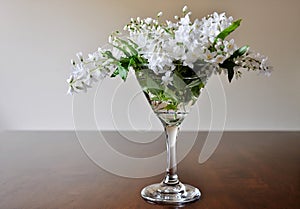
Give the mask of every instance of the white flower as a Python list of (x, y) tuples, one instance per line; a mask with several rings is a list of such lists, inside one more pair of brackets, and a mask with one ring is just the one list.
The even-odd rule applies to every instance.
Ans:
[(224, 43), (223, 41), (225, 47), (224, 50), (226, 52), (231, 55), (237, 50), (237, 47), (234, 42), (234, 39), (231, 39), (229, 42), (225, 40)]
[(98, 82), (98, 81), (93, 75), (89, 75), (87, 79), (86, 78), (85, 83), (89, 86), (90, 86), (94, 83)]
[(86, 60), (90, 61), (94, 61), (98, 58), (97, 57), (95, 53), (91, 54), (88, 54), (88, 59)]
[(80, 89), (81, 90), (85, 92), (87, 92), (87, 89), (90, 88), (91, 88), (91, 86), (84, 82), (81, 82), (81, 86), (78, 86)]
[(133, 41), (137, 44), (138, 44), (139, 48), (142, 48), (140, 49), (144, 48), (147, 44), (149, 44), (147, 37), (147, 36), (144, 35), (146, 34), (137, 34), (134, 36), (132, 36)]
[(268, 77), (272, 76), (271, 75), (272, 70), (273, 71), (272, 67), (267, 68), (269, 69), (261, 70), (260, 69), (259, 74), (262, 74)]
[(67, 94), (72, 95), (75, 93), (77, 93), (73, 86), (69, 86), (69, 88), (67, 92)]
[(196, 60), (199, 60), (202, 53), (203, 53), (200, 47), (196, 47), (194, 48), (190, 48), (188, 52), (183, 56), (183, 61), (184, 59), (183, 65), (188, 66), (191, 68), (195, 67), (194, 66), (194, 63), (198, 61)]
[(97, 79), (98, 80), (103, 80), (105, 77), (110, 76), (110, 75), (113, 71), (115, 68), (111, 69), (105, 68), (107, 69), (103, 69), (95, 71), (94, 75)]
[(152, 20), (152, 18), (148, 18), (150, 17), (147, 18), (144, 20), (146, 24), (151, 24)]
[(210, 52), (209, 50), (205, 50), (207, 51), (204, 53), (205, 60), (209, 62), (210, 61), (214, 61), (213, 58), (215, 57), (216, 53), (217, 52)]
[[(186, 14), (185, 17), (181, 18), (179, 22), (181, 25), (189, 25), (190, 23), (190, 21), (189, 14)], [(188, 30), (187, 32), (189, 32)]]
[(79, 75), (80, 74), (81, 74), (85, 71), (84, 66), (84, 65), (82, 62), (78, 64), (72, 66), (72, 73), (75, 77)]
[(217, 55), (214, 60), (214, 62), (220, 64), (218, 63), (223, 63), (226, 58), (225, 56), (221, 55)]
[(163, 77), (162, 75), (162, 84), (167, 85), (171, 84), (172, 85), (171, 81), (172, 82), (173, 81), (173, 77), (171, 77), (171, 73), (173, 73), (171, 71), (167, 71)]

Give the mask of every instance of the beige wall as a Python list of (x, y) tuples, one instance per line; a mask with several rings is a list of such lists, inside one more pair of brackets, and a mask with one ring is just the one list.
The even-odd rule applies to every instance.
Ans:
[[(79, 51), (86, 53), (93, 51), (99, 46), (104, 45), (109, 34), (114, 30), (119, 29), (132, 17), (141, 16), (154, 16), (160, 10), (165, 13), (165, 17), (169, 18), (178, 13), (186, 3), (193, 11), (193, 17), (201, 17), (214, 11), (225, 11), (236, 18), (242, 18), (243, 22), (238, 31), (233, 36), (240, 45), (249, 44), (252, 48), (269, 56), (275, 68), (273, 75), (269, 78), (258, 76), (254, 73), (245, 73), (243, 79), (236, 81), (229, 85), (224, 77), (221, 79), (226, 97), (226, 105), (224, 110), (224, 100), (212, 99), (214, 104), (210, 102), (209, 92), (204, 93), (196, 108), (183, 125), (182, 129), (209, 129), (211, 122), (211, 108), (218, 114), (218, 109), (226, 111), (225, 130), (300, 130), (300, 89), (299, 84), (300, 74), (299, 65), (300, 53), (299, 28), (300, 12), (300, 1), (296, 0), (228, 0), (224, 1), (216, 0), (187, 1), (179, 0), (134, 0), (122, 1), (112, 0), (108, 1), (98, 0), (54, 0), (50, 1), (40, 0), (1, 0), (0, 13), (0, 59), (0, 129), (73, 129), (72, 102), (72, 97), (66, 95), (67, 85), (65, 80), (68, 76), (70, 67), (69, 60), (75, 57), (75, 53)], [(105, 81), (98, 89), (98, 94), (93, 90), (87, 95), (80, 95), (75, 100), (74, 108), (75, 122), (80, 123), (78, 127), (84, 129), (94, 129), (96, 120), (99, 129), (162, 129), (156, 119), (150, 114), (149, 109), (140, 96), (134, 97), (139, 88), (132, 77), (128, 83), (118, 88), (120, 81)], [(211, 93), (216, 89), (222, 92), (218, 78), (212, 78), (208, 85)], [(116, 95), (112, 104), (109, 99), (114, 91)], [(91, 112), (93, 101), (96, 105), (95, 111)], [(216, 115), (215, 121), (223, 120)], [(198, 111), (201, 117), (199, 122)]]

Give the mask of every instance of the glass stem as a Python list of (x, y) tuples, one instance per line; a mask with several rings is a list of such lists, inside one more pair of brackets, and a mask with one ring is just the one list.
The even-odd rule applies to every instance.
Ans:
[(167, 126), (166, 124), (165, 129), (166, 136), (167, 156), (167, 166), (166, 175), (163, 182), (164, 183), (168, 185), (174, 185), (179, 183), (178, 177), (177, 174), (177, 170), (176, 151), (176, 141), (179, 130), (179, 126)]

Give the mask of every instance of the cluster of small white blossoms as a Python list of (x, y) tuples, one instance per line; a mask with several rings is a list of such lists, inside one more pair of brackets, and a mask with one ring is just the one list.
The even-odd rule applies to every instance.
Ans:
[[(149, 62), (148, 67), (156, 73), (165, 73), (168, 71), (175, 69), (174, 61), (181, 61), (184, 66), (188, 66), (192, 68), (194, 63), (199, 60), (203, 60), (210, 63), (217, 64), (221, 63), (232, 54), (237, 48), (232, 38), (230, 41), (222, 40), (220, 39), (216, 44), (216, 51), (211, 52), (209, 49), (212, 45), (217, 35), (231, 24), (233, 20), (233, 17), (226, 18), (225, 13), (219, 14), (215, 13), (200, 20), (196, 19), (193, 23), (190, 19), (191, 12), (187, 12), (187, 7), (183, 7), (184, 16), (181, 18), (174, 16), (178, 21), (175, 23), (168, 21), (164, 24), (160, 24), (157, 19), (147, 18), (142, 21), (139, 17), (135, 20), (132, 19), (131, 24), (125, 26), (125, 30), (129, 31), (130, 37), (139, 47), (140, 51)], [(163, 13), (159, 13), (157, 17), (159, 18)]]
[[(126, 41), (137, 48), (135, 49), (147, 62), (148, 68), (152, 70), (156, 74), (161, 76), (163, 84), (167, 85), (172, 84), (172, 73), (178, 64), (192, 68), (199, 61), (204, 61), (212, 65), (211, 72), (204, 70), (200, 76), (205, 77), (213, 72), (219, 72), (222, 70), (219, 65), (232, 55), (238, 48), (233, 39), (229, 40), (215, 39), (221, 32), (233, 23), (233, 17), (226, 17), (225, 13), (214, 13), (200, 20), (196, 18), (192, 23), (190, 19), (191, 12), (188, 11), (186, 6), (182, 9), (183, 15), (182, 17), (175, 16), (176, 22), (167, 21), (163, 23), (159, 23), (159, 19), (163, 14), (159, 12), (156, 19), (150, 18), (143, 19), (139, 18), (134, 19), (132, 18), (130, 23), (123, 28), (129, 33)], [(84, 60), (81, 53), (78, 54), (79, 61), (78, 65), (72, 60), (73, 68), (73, 72), (68, 81), (70, 86), (69, 93), (80, 91), (85, 91), (96, 81), (110, 75), (116, 70), (117, 66), (115, 61), (126, 54), (115, 46), (111, 49), (100, 49), (96, 52), (88, 55), (88, 59)], [(238, 76), (242, 68), (257, 70), (258, 69), (269, 75), (270, 70), (267, 64), (267, 58), (255, 53), (248, 53), (236, 59), (236, 65), (234, 69)], [(118, 36), (114, 34), (109, 37), (110, 44), (117, 46), (123, 45)]]
[(92, 54), (88, 54), (88, 58), (84, 60), (82, 52), (76, 54), (78, 60), (77, 64), (74, 60), (71, 60), (72, 68), (72, 73), (67, 81), (69, 84), (68, 94), (76, 93), (82, 91), (86, 92), (88, 88), (91, 88), (93, 83), (95, 83), (101, 80), (110, 75), (114, 71), (116, 67), (115, 63), (115, 59), (120, 57), (122, 54), (116, 48), (110, 49), (104, 49), (98, 48), (98, 50)]
[(269, 77), (270, 76), (272, 71), (273, 71), (273, 67), (268, 65), (268, 57), (265, 56), (251, 50), (249, 50), (244, 56), (238, 57), (235, 59), (235, 63), (236, 65), (234, 68), (236, 75), (238, 78), (241, 74), (241, 70), (243, 69), (250, 70), (256, 71), (254, 70), (259, 70), (259, 73)]

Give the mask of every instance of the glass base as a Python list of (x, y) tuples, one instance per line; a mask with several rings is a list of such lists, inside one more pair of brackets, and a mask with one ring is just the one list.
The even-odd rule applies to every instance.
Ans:
[(153, 203), (166, 204), (177, 204), (175, 205), (182, 204), (192, 202), (198, 200), (201, 195), (200, 190), (190, 185), (184, 184), (183, 184), (179, 182), (180, 183), (178, 183), (174, 185), (170, 185), (163, 183), (153, 184), (146, 187), (141, 191), (141, 195), (144, 199)]

